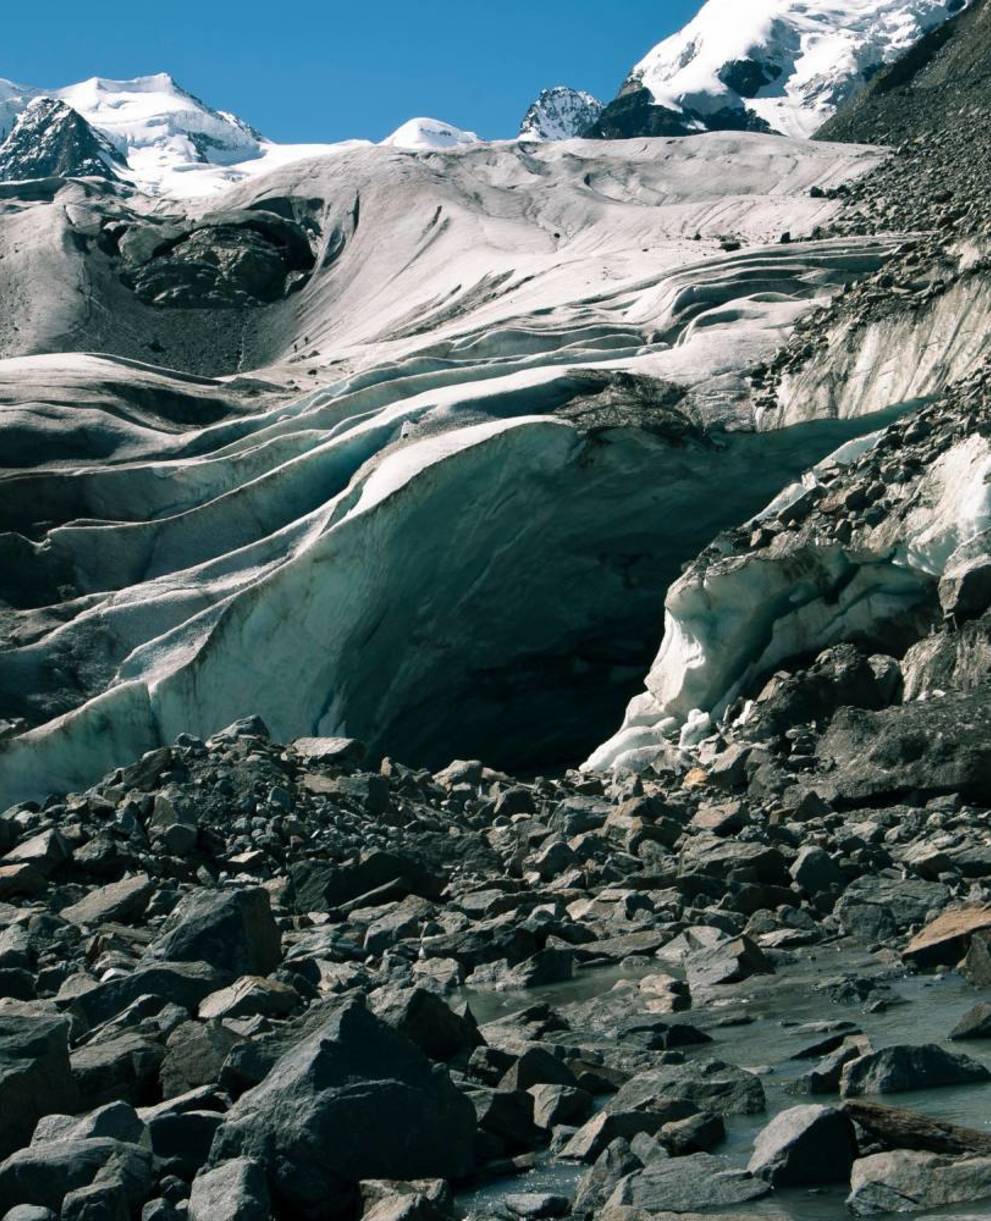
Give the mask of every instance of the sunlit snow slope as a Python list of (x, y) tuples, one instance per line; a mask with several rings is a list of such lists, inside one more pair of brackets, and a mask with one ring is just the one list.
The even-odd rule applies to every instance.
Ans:
[(696, 127), (707, 126), (707, 117), (722, 111), (745, 111), (775, 131), (794, 136), (809, 136), (831, 116), (839, 105), (864, 84), (884, 64), (892, 62), (926, 32), (964, 7), (964, 0), (707, 0), (698, 15), (678, 33), (658, 44), (632, 70), (626, 89), (647, 88), (656, 105), (693, 114)]

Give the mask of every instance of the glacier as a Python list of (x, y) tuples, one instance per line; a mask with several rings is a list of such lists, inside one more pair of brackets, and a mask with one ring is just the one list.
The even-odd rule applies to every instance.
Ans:
[[(575, 761), (610, 733), (650, 663), (661, 599), (683, 563), (726, 523), (753, 514), (807, 465), (876, 425), (870, 412), (811, 420), (787, 412), (767, 430), (752, 416), (747, 371), (778, 348), (797, 318), (885, 260), (898, 238), (803, 239), (837, 207), (822, 190), (868, 170), (883, 152), (738, 133), (661, 141), (479, 145), (416, 153), (381, 145), (291, 165), (231, 188), (224, 200), (235, 215), (306, 199), (316, 270), (303, 288), (265, 313), (273, 355), (258, 367), (215, 378), (177, 374), (122, 355), (22, 355), (0, 361), (0, 424), (8, 457), (0, 488), (4, 565), (0, 717), (24, 718), (29, 729), (0, 748), (0, 796), (12, 801), (53, 785), (69, 789), (181, 731), (211, 733), (251, 706), (282, 736), (350, 732), (407, 758), (439, 762), (456, 754), (479, 754), (513, 766)], [(46, 287), (83, 345), (101, 310), (58, 287), (76, 282), (86, 258), (66, 235), (75, 223), (89, 232), (114, 199), (69, 182), (47, 197), (16, 202), (17, 244), (4, 249), (11, 280)], [(129, 308), (114, 288), (119, 333)], [(35, 352), (53, 341), (37, 332)]]

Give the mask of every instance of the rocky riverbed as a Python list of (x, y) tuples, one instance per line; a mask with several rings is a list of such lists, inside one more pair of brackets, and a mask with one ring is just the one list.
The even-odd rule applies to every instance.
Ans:
[(435, 774), (364, 756), (360, 743), (335, 738), (275, 744), (259, 719), (246, 719), (204, 743), (187, 735), (82, 793), (14, 807), (0, 819), (0, 1083), (0, 1214), (10, 1221), (140, 1216), (146, 1221), (293, 1218), (437, 1219), (466, 1213), (531, 1218), (723, 1215), (805, 1218), (911, 1210), (926, 1215), (991, 1196), (991, 1008), (980, 999), (991, 985), (991, 835), (986, 810), (953, 791), (858, 803), (768, 787), (770, 761), (711, 738), (643, 774), (515, 779), (463, 760)]

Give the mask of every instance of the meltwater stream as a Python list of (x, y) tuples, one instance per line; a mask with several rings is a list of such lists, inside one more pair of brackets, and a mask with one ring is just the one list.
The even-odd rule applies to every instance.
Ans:
[[(756, 977), (733, 987), (703, 1007), (670, 1017), (673, 1022), (686, 1021), (709, 1034), (714, 1041), (702, 1047), (686, 1049), (686, 1058), (717, 1058), (759, 1073), (767, 1096), (767, 1111), (757, 1116), (726, 1116), (727, 1140), (714, 1152), (745, 1168), (757, 1134), (778, 1111), (807, 1102), (830, 1103), (836, 1097), (795, 1094), (792, 1083), (814, 1065), (814, 1061), (790, 1059), (818, 1037), (808, 1031), (807, 1023), (844, 1020), (855, 1023), (876, 1049), (900, 1043), (939, 1043), (991, 1065), (991, 1042), (947, 1043), (947, 1036), (966, 1011), (985, 996), (957, 975), (906, 976), (897, 963), (879, 964), (878, 958), (847, 946), (821, 946), (797, 952), (798, 961), (779, 968), (775, 976)], [(641, 958), (626, 964), (581, 970), (574, 980), (522, 993), (499, 993), (465, 990), (462, 994), (481, 1024), (504, 1018), (541, 1001), (551, 1005), (567, 1018), (569, 1008), (577, 1009), (646, 974), (671, 967)], [(573, 1196), (583, 1167), (546, 1160), (530, 1172), (485, 1183), (459, 1196), (459, 1204), (468, 1214), (506, 1215), (504, 1199), (511, 1194), (534, 1192)], [(916, 1110), (934, 1118), (991, 1133), (991, 1084), (923, 1090), (886, 1095), (878, 1100), (892, 1106)], [(768, 1221), (834, 1221), (847, 1216), (844, 1187), (777, 1192), (760, 1201), (702, 1215), (762, 1218)], [(819, 986), (845, 976), (883, 978), (900, 1002), (876, 1013), (833, 1001)], [(918, 1212), (913, 1217), (974, 1221), (991, 1219), (991, 1201)]]

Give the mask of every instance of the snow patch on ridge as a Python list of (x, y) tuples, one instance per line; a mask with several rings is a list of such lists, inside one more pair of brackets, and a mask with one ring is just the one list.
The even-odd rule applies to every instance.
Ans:
[(442, 121), (425, 117), (417, 117), (409, 120), (381, 142), (384, 146), (413, 151), (427, 151), (446, 150), (481, 143), (480, 137), (474, 132), (463, 130)]

